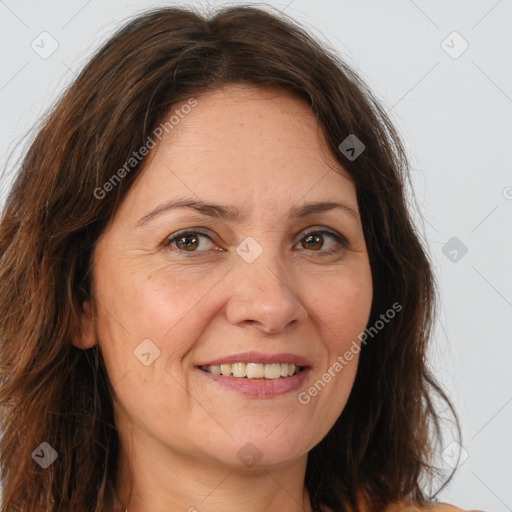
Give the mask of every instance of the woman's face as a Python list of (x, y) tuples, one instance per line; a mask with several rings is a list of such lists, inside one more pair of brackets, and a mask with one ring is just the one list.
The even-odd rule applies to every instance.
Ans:
[[(301, 458), (326, 435), (344, 408), (354, 381), (358, 358), (359, 334), (367, 327), (372, 299), (372, 283), (368, 256), (359, 216), (355, 188), (343, 169), (323, 148), (317, 121), (306, 103), (269, 89), (230, 86), (196, 98), (197, 104), (189, 109), (176, 106), (181, 115), (151, 152), (145, 169), (121, 205), (110, 227), (99, 240), (93, 253), (94, 328), (88, 323), (77, 345), (86, 348), (98, 341), (113, 388), (116, 423), (122, 438), (132, 443), (195, 463), (237, 466), (288, 464)], [(215, 375), (221, 362), (244, 363), (252, 378)], [(221, 216), (215, 208), (164, 207), (177, 199), (218, 205), (237, 216)], [(339, 202), (343, 207), (300, 210), (309, 203)], [(292, 361), (307, 368), (294, 377), (275, 377), (290, 370)], [(337, 359), (352, 350), (353, 358), (342, 365)], [(204, 365), (213, 366), (211, 374), (199, 367)], [(268, 379), (255, 378), (266, 370)], [(243, 376), (244, 364), (235, 367)]]

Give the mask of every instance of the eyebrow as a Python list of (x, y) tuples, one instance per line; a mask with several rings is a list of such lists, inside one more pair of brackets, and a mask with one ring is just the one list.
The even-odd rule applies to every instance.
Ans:
[[(241, 215), (238, 209), (234, 206), (216, 204), (190, 198), (177, 198), (161, 204), (145, 215), (136, 223), (135, 227), (140, 227), (161, 214), (170, 210), (180, 208), (191, 208), (203, 215), (217, 218), (222, 220), (231, 221), (242, 221), (246, 219), (247, 215)], [(312, 215), (329, 211), (333, 209), (341, 209), (356, 219), (360, 218), (359, 213), (349, 206), (342, 203), (331, 201), (325, 201), (321, 202), (313, 202), (304, 204), (291, 210), (288, 218), (299, 219)]]

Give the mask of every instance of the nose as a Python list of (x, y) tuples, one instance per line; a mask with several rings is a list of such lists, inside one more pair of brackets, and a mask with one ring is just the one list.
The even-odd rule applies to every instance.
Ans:
[(279, 264), (272, 263), (275, 258), (263, 257), (264, 252), (255, 262), (249, 264), (244, 261), (237, 262), (237, 267), (231, 277), (232, 292), (226, 308), (226, 315), (229, 322), (234, 325), (241, 326), (253, 326), (266, 334), (282, 332), (292, 325), (296, 327), (304, 323), (308, 316), (307, 310), (293, 289), (293, 284)]

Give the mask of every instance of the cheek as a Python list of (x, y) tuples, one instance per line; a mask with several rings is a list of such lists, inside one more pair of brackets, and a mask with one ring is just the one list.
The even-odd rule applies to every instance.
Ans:
[(358, 337), (367, 326), (371, 308), (373, 292), (370, 272), (369, 271), (341, 273), (329, 281), (329, 288), (318, 292), (310, 299), (311, 312), (315, 314), (315, 322), (322, 341), (317, 350), (319, 358), (322, 362), (309, 386), (300, 392), (297, 398), (304, 415), (315, 420), (308, 423), (311, 438), (320, 439), (325, 436), (344, 409), (352, 389), (357, 370), (361, 344)]
[(191, 268), (186, 268), (179, 271), (167, 268), (146, 268), (141, 264), (135, 269), (120, 260), (112, 260), (97, 269), (96, 275), (97, 279), (96, 294), (99, 311), (98, 334), (104, 345), (106, 357), (110, 357), (113, 362), (129, 359), (131, 364), (132, 353), (143, 340), (150, 339), (158, 348), (165, 359), (180, 360), (203, 329), (206, 322), (204, 312), (200, 314), (205, 297), (214, 292), (216, 282), (222, 277), (222, 273), (197, 273)]
[(341, 273), (330, 280), (324, 290), (318, 290), (311, 300), (312, 309), (319, 320), (322, 327), (323, 337), (330, 351), (335, 349), (339, 354), (346, 349), (347, 344), (350, 345), (353, 340), (357, 340), (357, 336), (364, 331), (369, 319), (373, 295), (370, 267), (363, 267), (358, 271)]

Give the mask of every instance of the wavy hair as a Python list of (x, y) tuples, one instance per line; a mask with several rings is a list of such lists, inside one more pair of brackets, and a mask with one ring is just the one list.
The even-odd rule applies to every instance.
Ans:
[[(333, 51), (288, 17), (257, 6), (231, 6), (207, 15), (190, 8), (167, 7), (146, 11), (125, 23), (94, 55), (42, 120), (20, 163), (2, 211), (0, 230), (0, 374), (2, 512), (110, 512), (119, 505), (115, 487), (120, 444), (113, 416), (112, 389), (98, 345), (82, 351), (71, 344), (72, 336), (80, 331), (79, 312), (91, 293), (91, 252), (146, 163), (145, 157), (100, 201), (96, 193), (145, 142), (174, 104), (230, 84), (270, 86), (300, 98), (312, 109), (332, 153), (353, 179), (375, 288), (369, 323), (373, 325), (395, 301), (404, 308), (361, 352), (356, 378), (347, 404), (327, 436), (308, 453), (305, 482), (314, 511), (325, 505), (336, 511), (360, 511), (363, 503), (378, 512), (394, 501), (409, 498), (423, 506), (435, 499), (424, 488), (441, 474), (434, 457), (443, 432), (434, 400), (434, 393), (447, 403), (459, 425), (452, 405), (429, 368), (426, 354), (436, 316), (437, 288), (428, 254), (414, 225), (405, 196), (409, 181), (409, 164), (399, 136), (385, 112), (361, 78)], [(337, 146), (352, 133), (366, 145), (362, 154), (355, 160), (346, 159)], [(35, 462), (39, 445), (45, 441), (58, 453), (58, 460), (45, 469)]]

